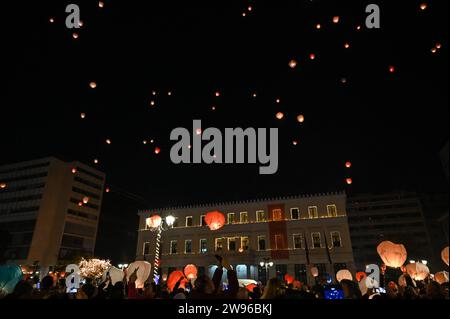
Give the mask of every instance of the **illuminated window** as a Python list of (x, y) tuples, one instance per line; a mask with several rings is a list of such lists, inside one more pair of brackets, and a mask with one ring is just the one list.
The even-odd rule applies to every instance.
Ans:
[(219, 251), (217, 252), (223, 251), (223, 238), (216, 238), (215, 241), (215, 251)]
[(291, 219), (296, 220), (300, 218), (300, 216), (299, 209), (297, 208), (291, 208)]
[(303, 235), (301, 234), (294, 234), (293, 237), (294, 249), (300, 249), (304, 248), (303, 241)]
[(200, 249), (200, 253), (203, 254), (207, 253), (208, 249), (207, 251), (207, 239), (200, 239), (200, 246), (199, 244)]
[(170, 243), (170, 254), (177, 254), (177, 242), (176, 240), (172, 240)]
[(318, 215), (318, 211), (317, 206), (310, 206), (309, 208), (308, 206), (309, 218), (316, 218), (320, 217)]
[(192, 240), (185, 240), (185, 254), (189, 254), (192, 253)]
[(266, 220), (265, 216), (265, 212), (261, 210), (262, 211), (257, 211), (256, 214), (256, 221), (259, 222), (264, 222)]
[(247, 237), (241, 237), (241, 248), (245, 251), (247, 251), (249, 248), (249, 238)]
[(273, 221), (279, 221), (283, 220), (282, 211), (281, 209), (276, 209), (272, 210), (272, 213)]
[(227, 216), (227, 223), (230, 224), (234, 224), (235, 222), (235, 213), (228, 213)]
[(231, 251), (236, 251), (236, 238), (232, 237), (233, 238), (228, 238), (228, 250)]
[(186, 219), (186, 227), (192, 227), (193, 225), (193, 220), (192, 216), (187, 216)]
[(327, 205), (327, 211), (328, 217), (337, 217), (337, 209), (336, 205)]
[(334, 231), (332, 232), (331, 233), (331, 238), (333, 246), (334, 247), (342, 247), (342, 243), (340, 233), (338, 231)]
[(205, 216), (206, 215), (201, 215), (200, 218), (200, 226), (205, 226), (206, 225)]
[(265, 251), (266, 249), (266, 243), (265, 236), (258, 236), (258, 250), (261, 251)]
[(149, 242), (145, 242), (143, 246), (143, 254), (146, 255), (150, 254), (150, 244)]
[(319, 232), (315, 232), (311, 234), (313, 246), (313, 248), (321, 248), (321, 236)]
[(240, 215), (240, 222), (243, 223), (248, 223), (248, 213), (246, 212), (241, 212)]

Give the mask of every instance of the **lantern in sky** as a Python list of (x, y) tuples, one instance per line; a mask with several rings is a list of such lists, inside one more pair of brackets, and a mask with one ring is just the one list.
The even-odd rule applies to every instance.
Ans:
[(180, 284), (179, 287), (184, 289), (187, 282), (184, 275), (182, 271), (178, 270), (171, 272), (167, 280), (167, 285), (168, 289), (172, 292), (177, 282), (181, 279), (182, 279)]
[(99, 1), (98, 4), (99, 8), (103, 8), (104, 6), (104, 2), (103, 1)]
[(146, 219), (146, 225), (150, 228), (157, 228), (161, 225), (162, 221), (162, 220), (161, 216), (157, 215), (154, 215)]
[(421, 3), (420, 5), (420, 9), (423, 11), (427, 9), (427, 3)]
[(444, 262), (448, 267), (449, 265), (449, 248), (448, 246), (442, 250), (441, 253), (441, 257)]
[(94, 163), (97, 164), (99, 163), (99, 160), (98, 159), (94, 159)]
[(347, 82), (347, 78), (344, 77), (340, 79), (340, 81), (342, 84), (346, 84)]
[(205, 216), (205, 221), (208, 226), (212, 231), (217, 230), (221, 228), (225, 225), (225, 215), (218, 211), (214, 211), (207, 213)]
[(316, 29), (321, 29), (321, 24), (316, 24)]
[(78, 205), (80, 207), (84, 206), (83, 205), (83, 202), (79, 202)]
[(346, 49), (350, 48), (350, 44), (349, 43), (345, 43), (344, 46), (345, 50)]
[(110, 139), (106, 139), (105, 143), (106, 141), (106, 144), (110, 145), (112, 142)]
[(172, 94), (171, 90), (170, 92), (169, 90), (167, 93), (168, 96), (171, 96)]
[(105, 191), (107, 193), (111, 192), (110, 191), (110, 188), (106, 188)]
[(7, 185), (6, 183), (0, 183), (0, 189), (4, 189), (8, 186)]
[(311, 53), (309, 57), (310, 57), (311, 60), (314, 60), (316, 57), (314, 53)]
[(79, 23), (79, 27), (83, 27), (84, 24), (83, 21), (80, 20)]
[(292, 275), (286, 274), (285, 273), (284, 279), (287, 284), (290, 284), (294, 282), (294, 277), (290, 276)]
[(95, 89), (97, 87), (97, 83), (93, 81), (91, 82), (90, 82), (89, 86), (93, 89)]
[(220, 96), (220, 92), (218, 91), (216, 91), (215, 94), (216, 97), (219, 97)]
[(165, 272), (162, 276), (162, 280), (165, 281), (167, 281), (168, 276)]
[(284, 114), (282, 112), (278, 112), (277, 114), (276, 112), (276, 117), (279, 121), (280, 120), (284, 118)]
[(313, 277), (318, 277), (319, 275), (319, 271), (317, 267), (312, 267), (311, 269), (311, 273)]
[(297, 65), (297, 61), (293, 59), (291, 61), (290, 59), (289, 66), (290, 68), (294, 69)]
[(276, 99), (275, 103), (276, 102), (278, 105), (280, 103), (280, 99)]
[(85, 119), (86, 115), (85, 113), (81, 113), (80, 115), (81, 119)]
[(151, 265), (149, 262), (145, 261), (135, 261), (129, 265), (126, 272), (127, 276), (127, 280), (129, 281), (130, 276), (138, 267), (137, 274), (136, 272), (137, 278), (135, 284), (136, 284), (136, 288), (144, 288), (145, 283), (149, 277), (151, 272)]
[(191, 280), (197, 278), (198, 271), (196, 266), (192, 264), (189, 264), (184, 267), (184, 275), (185, 275), (187, 279)]
[(52, 19), (51, 17), (49, 20), (50, 23), (53, 23), (54, 21), (53, 17)]
[(155, 105), (155, 101), (152, 100), (150, 103), (151, 106), (154, 106)]
[(347, 163), (346, 161), (345, 167), (347, 168), (351, 168), (352, 164), (352, 163), (348, 161)]
[(73, 173), (71, 174), (76, 174), (77, 170), (76, 168), (72, 168), (71, 172)]
[(393, 66), (389, 66), (389, 71), (390, 73), (394, 73), (395, 71), (395, 67)]
[(353, 279), (351, 272), (347, 269), (340, 269), (336, 274), (336, 279), (339, 283), (340, 282), (345, 279), (348, 280), (352, 281)]
[(305, 119), (304, 115), (301, 114), (297, 116), (297, 120), (299, 123), (303, 123)]
[(377, 246), (377, 251), (380, 257), (387, 266), (393, 268), (399, 268), (405, 263), (407, 256), (407, 252), (405, 248), (402, 244), (396, 244), (390, 241), (384, 241)]
[(338, 16), (334, 16), (333, 19), (333, 23), (337, 24), (338, 22), (339, 24), (340, 17)]
[(83, 199), (83, 203), (86, 204), (89, 202), (89, 197), (84, 197)]
[(417, 281), (421, 281), (426, 279), (430, 274), (429, 268), (425, 265), (419, 262), (415, 262), (417, 263), (411, 263), (406, 266), (407, 271), (411, 278), (412, 278)]
[(162, 150), (158, 147), (155, 147), (154, 152), (155, 154), (159, 154), (161, 151)]
[(291, 143), (295, 146), (299, 145), (298, 144), (298, 141), (295, 140)]
[(352, 185), (353, 183), (353, 182), (352, 178), (348, 178), (347, 177), (346, 182), (348, 185)]
[(437, 273), (434, 275), (434, 280), (440, 284), (448, 283), (449, 281), (449, 273), (446, 271), (442, 271)]
[(441, 43), (438, 43), (435, 45), (436, 49), (441, 49), (442, 46)]
[(367, 274), (364, 272), (357, 272), (355, 278), (356, 276), (356, 280), (359, 282), (363, 279), (367, 277)]

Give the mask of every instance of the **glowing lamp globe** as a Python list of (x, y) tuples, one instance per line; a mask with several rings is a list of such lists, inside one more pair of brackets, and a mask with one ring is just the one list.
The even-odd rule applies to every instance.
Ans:
[(157, 228), (161, 225), (162, 221), (162, 220), (161, 216), (157, 215), (155, 215), (146, 219), (146, 225), (150, 228)]
[(192, 264), (188, 264), (190, 265), (186, 265), (184, 269), (184, 275), (190, 280), (197, 278), (198, 271), (196, 266)]
[(407, 252), (405, 248), (402, 244), (396, 244), (392, 242), (388, 241), (384, 241), (377, 246), (377, 251), (380, 257), (383, 261), (386, 266), (393, 268), (400, 268), (405, 262), (407, 258)]
[(448, 267), (449, 265), (449, 248), (447, 245), (447, 247), (443, 249), (441, 253), (441, 257), (444, 262)]
[(412, 278), (417, 281), (421, 281), (426, 279), (430, 274), (429, 268), (425, 265), (419, 262), (415, 262), (417, 263), (411, 263), (406, 266), (407, 271), (411, 278)]
[(284, 280), (285, 280), (287, 284), (292, 284), (294, 281), (294, 277), (290, 276), (292, 275), (287, 274), (284, 276)]
[(225, 225), (225, 215), (218, 211), (212, 211), (214, 212), (210, 212), (205, 215), (205, 221), (208, 226), (212, 231), (217, 230), (221, 228)]
[(339, 283), (340, 282), (345, 279), (348, 280), (352, 281), (353, 279), (352, 275), (350, 271), (346, 269), (341, 269), (343, 270), (339, 270), (336, 274), (336, 279)]

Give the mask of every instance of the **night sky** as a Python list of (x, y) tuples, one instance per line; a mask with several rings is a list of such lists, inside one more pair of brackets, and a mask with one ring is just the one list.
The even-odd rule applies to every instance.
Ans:
[[(449, 137), (448, 1), (428, 1), (426, 10), (420, 10), (421, 1), (182, 1), (154, 1), (106, 0), (102, 9), (96, 1), (60, 1), (17, 1), (10, 5), (2, 4), (3, 32), (3, 78), (7, 80), (6, 93), (1, 100), (0, 164), (51, 156), (67, 160), (79, 160), (105, 172), (111, 192), (105, 196), (99, 236), (100, 255), (111, 238), (127, 243), (133, 255), (137, 209), (270, 196), (345, 190), (350, 193), (404, 190), (423, 192), (449, 192), (438, 154)], [(201, 119), (203, 127), (254, 127), (279, 127), (279, 169), (276, 175), (258, 175), (258, 165), (173, 165), (169, 159), (171, 130), (180, 126), (192, 130), (192, 119)], [(72, 31), (65, 27), (65, 6), (70, 3), (79, 4), (83, 27)], [(372, 2), (381, 7), (381, 30), (367, 29), (365, 7)], [(300, 113), (306, 117), (302, 124), (295, 120)], [(282, 111), (285, 117), (279, 121), (274, 115)], [(290, 68), (289, 63), (293, 59), (298, 62), (296, 68)], [(354, 179), (351, 186), (345, 185), (348, 177)], [(89, 87), (92, 80), (98, 85), (95, 89)], [(334, 16), (339, 16), (339, 23), (333, 23)], [(159, 147), (162, 151), (155, 155), (154, 148)], [(344, 167), (350, 160), (353, 168)], [(440, 43), (440, 49), (430, 52)]]

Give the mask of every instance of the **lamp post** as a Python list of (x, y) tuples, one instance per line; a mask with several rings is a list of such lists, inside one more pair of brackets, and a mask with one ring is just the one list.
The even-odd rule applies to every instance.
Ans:
[(268, 260), (270, 260), (269, 258), (265, 258), (263, 259), (265, 260), (260, 262), (260, 266), (265, 269), (265, 283), (266, 285), (269, 278), (268, 273), (270, 267), (273, 267), (274, 263)]
[(160, 248), (161, 242), (162, 232), (172, 228), (175, 221), (175, 217), (171, 215), (169, 215), (164, 218), (162, 218), (160, 224), (156, 227), (152, 228), (151, 230), (157, 232), (156, 239), (155, 257), (153, 265), (153, 276), (155, 283), (158, 283), (159, 279), (159, 275), (158, 271), (160, 263)]

